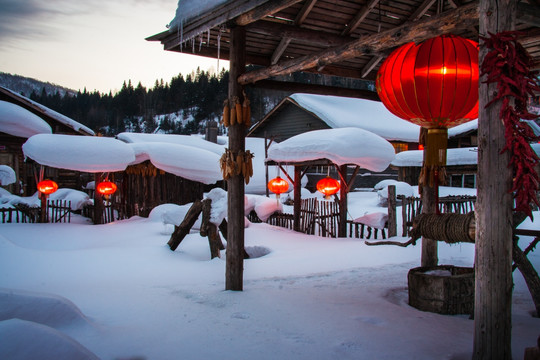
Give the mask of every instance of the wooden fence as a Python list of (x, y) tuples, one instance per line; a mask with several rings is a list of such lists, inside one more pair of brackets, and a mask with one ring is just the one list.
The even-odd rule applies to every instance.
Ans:
[[(41, 219), (41, 207), (32, 207), (26, 204), (17, 204), (12, 208), (4, 208), (0, 209), (0, 223), (38, 223)], [(56, 223), (60, 222), (69, 223), (71, 219), (71, 202), (64, 200), (47, 200), (46, 215), (46, 222)]]
[[(316, 235), (326, 237), (337, 237), (339, 218), (339, 204), (336, 202), (324, 201), (320, 201), (316, 198), (301, 199), (300, 222), (300, 232), (311, 235)], [(353, 222), (352, 220), (347, 220), (348, 237), (359, 238), (376, 238), (380, 235), (384, 240), (386, 237), (385, 229), (380, 229), (372, 228), (367, 225)], [(266, 221), (267, 224), (287, 228), (292, 230), (294, 226), (293, 214), (273, 213)], [(252, 222), (262, 222), (253, 210), (247, 217)]]
[[(459, 213), (464, 214), (475, 210), (476, 196), (449, 196), (439, 198), (439, 211), (442, 213)], [(422, 212), (422, 203), (420, 197), (413, 197), (397, 196), (401, 200), (402, 208), (402, 236), (407, 236), (412, 226), (413, 221), (416, 216)]]

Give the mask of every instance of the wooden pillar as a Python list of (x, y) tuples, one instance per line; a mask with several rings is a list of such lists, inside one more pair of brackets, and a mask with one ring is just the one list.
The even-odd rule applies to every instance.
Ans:
[(342, 165), (339, 167), (339, 171), (341, 174), (341, 178), (342, 182), (340, 187), (339, 208), (340, 215), (338, 227), (338, 237), (347, 237), (347, 197), (348, 193), (347, 178), (347, 165)]
[[(493, 98), (497, 84), (488, 85), (480, 80), (478, 134), (478, 181), (476, 209), (475, 276), (475, 304), (474, 315), (475, 323), (473, 360), (501, 360), (511, 359), (511, 311), (512, 285), (512, 212), (513, 200), (510, 192), (512, 181), (512, 171), (508, 167), (510, 156), (508, 152), (500, 154), (505, 144), (504, 128), (499, 115), (501, 101), (492, 104), (486, 110), (485, 105)], [(516, 0), (479, 0), (479, 31), (481, 35), (488, 36), (488, 32), (495, 34), (503, 31), (514, 30), (517, 4)], [(488, 51), (481, 41), (479, 56), (480, 65)]]
[[(436, 239), (429, 239), (422, 236), (421, 262), (421, 266), (426, 267), (438, 266), (438, 245)], [(437, 193), (437, 189), (428, 185), (430, 184), (424, 184), (422, 188), (422, 192), (421, 196), (422, 200), (422, 213), (436, 213), (437, 209), (436, 199)], [(426, 155), (425, 156), (426, 151), (424, 149), (424, 163)]]
[(302, 170), (301, 166), (294, 166), (294, 185), (293, 194), (294, 198), (293, 209), (293, 231), (300, 231), (300, 222), (301, 200), (301, 174)]
[(98, 192), (97, 189), (98, 184), (102, 181), (103, 175), (102, 173), (95, 173), (94, 180), (95, 180), (94, 199), (94, 206), (93, 223), (96, 224), (102, 224), (103, 222), (103, 216), (104, 208), (103, 199), (103, 195)]
[(392, 237), (397, 236), (397, 217), (396, 210), (397, 206), (396, 201), (396, 185), (389, 185), (388, 188), (388, 237)]
[[(226, 290), (243, 291), (243, 285), (244, 233), (244, 196), (245, 192), (243, 175), (233, 175), (227, 180), (228, 198), (228, 221), (227, 238), (226, 261)], [(240, 26), (236, 26), (231, 29), (230, 38), (230, 65), (228, 94), (230, 102), (235, 95), (242, 101), (242, 88), (237, 81), (238, 76), (245, 72), (245, 28)], [(245, 135), (246, 129), (243, 124), (234, 124), (229, 127), (229, 150), (236, 154), (245, 150)]]

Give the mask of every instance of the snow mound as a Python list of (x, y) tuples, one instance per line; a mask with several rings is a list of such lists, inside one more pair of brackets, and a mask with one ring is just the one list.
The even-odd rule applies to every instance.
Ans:
[(214, 188), (207, 194), (206, 198), (212, 200), (211, 205), (210, 222), (218, 226), (220, 225), (227, 215), (228, 207), (227, 192), (220, 188)]
[(68, 359), (87, 360), (100, 360), (97, 356), (75, 340), (63, 333), (50, 327), (32, 322), (19, 319), (11, 319), (0, 322), (0, 358), (4, 359), (17, 360), (37, 359), (46, 360)]
[(257, 214), (257, 215), (263, 222), (267, 220), (274, 212), (283, 212), (283, 205), (273, 197), (269, 198), (264, 196), (256, 195), (245, 195), (245, 214), (248, 215), (253, 209)]
[(398, 182), (397, 180), (387, 179), (379, 182), (374, 186), (374, 190), (379, 191), (377, 190), (381, 190), (389, 186), (390, 185), (394, 185)]
[(10, 167), (6, 165), (0, 165), (0, 186), (4, 186), (12, 184), (16, 182), (16, 175), (14, 170)]
[(377, 213), (373, 213), (367, 214), (361, 217), (354, 219), (353, 222), (358, 223), (364, 224), (373, 228), (381, 229), (385, 228), (385, 225), (388, 219), (388, 214), (380, 212), (375, 212)]
[[(169, 204), (163, 204), (156, 207), (150, 212), (148, 219), (152, 221), (158, 222), (162, 222), (164, 224), (170, 224), (175, 226), (179, 226), (182, 222), (193, 203), (183, 205)], [(201, 223), (201, 215), (198, 219), (194, 224), (193, 229), (200, 229)]]
[(391, 185), (395, 185), (396, 189), (396, 196), (402, 195), (408, 197), (414, 196), (415, 195), (414, 188), (406, 182), (401, 182), (397, 181), (394, 183), (388, 183), (387, 185), (377, 192), (379, 196), (379, 198), (383, 199), (387, 199), (388, 197), (388, 186)]
[(87, 323), (87, 319), (77, 306), (67, 299), (57, 295), (0, 288), (0, 321), (2, 321), (16, 318), (53, 327), (60, 327), (83, 324)]
[(84, 192), (72, 189), (65, 188), (61, 188), (49, 196), (49, 200), (54, 200), (71, 201), (71, 210), (78, 210), (82, 209), (85, 205), (93, 203), (90, 199), (88, 194)]

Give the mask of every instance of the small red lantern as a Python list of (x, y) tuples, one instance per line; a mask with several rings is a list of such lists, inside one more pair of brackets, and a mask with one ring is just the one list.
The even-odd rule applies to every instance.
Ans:
[(45, 195), (49, 195), (53, 193), (58, 190), (58, 187), (57, 183), (51, 180), (43, 180), (38, 183), (37, 187), (39, 192)]
[(340, 183), (336, 180), (328, 176), (318, 181), (316, 186), (318, 191), (325, 195), (326, 200), (327, 199), (331, 196), (337, 193), (340, 189)]
[(438, 178), (443, 172), (439, 168), (446, 165), (447, 129), (478, 117), (478, 90), (479, 78), (478, 55), (478, 44), (474, 41), (451, 35), (443, 35), (425, 41), (417, 46), (412, 42), (402, 46), (391, 53), (381, 66), (377, 76), (376, 86), (380, 99), (389, 111), (401, 118), (428, 129), (425, 138), (426, 155), (425, 168), (422, 172), (421, 183), (428, 179), (438, 182)]
[(278, 176), (268, 182), (268, 188), (271, 192), (275, 193), (277, 198), (279, 198), (279, 195), (288, 191), (289, 185), (287, 181), (282, 178)]
[(107, 180), (98, 184), (97, 189), (98, 192), (103, 195), (110, 195), (115, 193), (117, 189), (117, 185), (116, 184), (112, 182)]

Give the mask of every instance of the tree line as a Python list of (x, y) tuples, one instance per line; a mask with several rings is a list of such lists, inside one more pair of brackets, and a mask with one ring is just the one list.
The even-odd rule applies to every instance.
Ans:
[[(38, 95), (35, 91), (30, 94), (31, 99), (71, 118), (91, 128), (97, 133), (110, 136), (126, 131), (153, 133), (157, 130), (164, 133), (189, 134), (201, 132), (206, 120), (217, 120), (222, 112), (223, 101), (227, 96), (229, 73), (225, 70), (217, 74), (198, 70), (184, 77), (181, 73), (167, 82), (156, 80), (154, 86), (148, 89), (139, 82), (135, 87), (130, 80), (124, 82), (121, 89), (115, 95), (111, 92), (102, 94), (98, 91), (89, 92), (85, 89), (73, 95), (69, 94), (61, 95), (60, 92), (48, 93), (43, 89)], [(171, 114), (175, 114), (187, 121), (173, 121)], [(165, 115), (158, 118), (157, 115)]]

